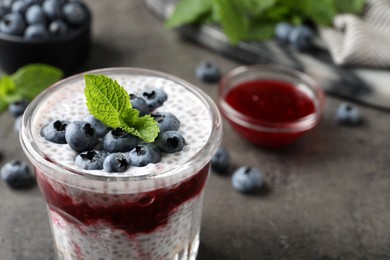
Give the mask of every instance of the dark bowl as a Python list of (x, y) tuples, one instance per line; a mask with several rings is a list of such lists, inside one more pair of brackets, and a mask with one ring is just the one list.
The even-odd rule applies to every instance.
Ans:
[(22, 66), (33, 63), (43, 63), (55, 66), (66, 72), (72, 71), (79, 66), (88, 56), (90, 48), (92, 16), (88, 9), (88, 17), (87, 21), (82, 27), (72, 30), (69, 34), (56, 38), (50, 38), (46, 40), (26, 40), (20, 36), (16, 36), (0, 33), (0, 68), (7, 73), (13, 73)]

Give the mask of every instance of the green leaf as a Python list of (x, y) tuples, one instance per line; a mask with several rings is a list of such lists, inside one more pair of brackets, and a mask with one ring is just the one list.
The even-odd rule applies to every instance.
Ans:
[(242, 7), (237, 0), (214, 0), (214, 7), (219, 18), (220, 18), (220, 22), (226, 35), (229, 39), (232, 44), (237, 44), (247, 33), (249, 25), (249, 21)]
[(336, 0), (335, 3), (336, 8), (338, 13), (360, 13), (363, 9), (365, 5), (365, 0)]
[(41, 92), (48, 87), (58, 81), (63, 77), (63, 72), (59, 69), (55, 67), (49, 65), (41, 64), (31, 64), (22, 67), (14, 73), (11, 77), (15, 84), (17, 93), (27, 100), (31, 100)]
[(15, 85), (13, 81), (9, 76), (6, 75), (1, 78), (0, 79), (0, 112), (6, 109), (11, 102), (17, 101), (21, 99), (21, 97), (15, 93)]
[(276, 23), (269, 23), (267, 24), (263, 23), (263, 24), (253, 27), (249, 29), (248, 34), (245, 38), (247, 40), (266, 40), (272, 38), (274, 34)]
[(158, 135), (159, 129), (155, 120), (150, 116), (139, 117), (139, 111), (132, 108), (128, 94), (124, 88), (118, 84), (118, 82), (104, 75), (94, 75), (88, 74), (84, 76), (86, 84), (84, 92), (87, 100), (88, 111), (107, 126), (113, 128), (120, 128), (130, 134), (138, 137), (142, 139), (146, 142), (153, 142)]
[(168, 19), (165, 24), (167, 27), (171, 28), (183, 25), (185, 24), (194, 23), (201, 17), (206, 13), (211, 12), (212, 6), (212, 0), (180, 0), (177, 4), (173, 13)]
[(332, 22), (333, 18), (336, 14), (336, 11), (335, 0), (320, 0), (322, 1), (314, 0), (306, 0), (305, 3), (307, 3), (304, 10), (305, 14), (310, 19), (319, 25), (330, 25)]
[(86, 84), (86, 87), (84, 91), (86, 98), (87, 102), (87, 106), (91, 114), (108, 126), (112, 128), (116, 128), (121, 127), (122, 123), (121, 115), (123, 111), (128, 110), (131, 106), (128, 94), (117, 82), (106, 76), (102, 75), (88, 75), (88, 74), (84, 76)]

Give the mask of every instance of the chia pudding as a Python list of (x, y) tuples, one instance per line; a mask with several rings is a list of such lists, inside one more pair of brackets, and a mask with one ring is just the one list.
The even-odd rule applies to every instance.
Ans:
[(40, 134), (42, 127), (49, 122), (57, 119), (71, 121), (80, 120), (89, 114), (84, 94), (85, 82), (82, 74), (68, 78), (47, 89), (30, 104), (24, 115), (20, 136), (23, 149), (35, 167), (37, 182), (46, 201), (52, 230), (59, 259), (195, 259), (198, 251), (200, 227), (204, 186), (209, 172), (209, 163), (221, 141), (221, 121), (219, 113), (210, 98), (197, 88), (184, 81), (166, 74), (149, 70), (130, 68), (114, 68), (86, 72), (90, 74), (104, 74), (117, 81), (129, 93), (137, 95), (149, 87), (162, 88), (168, 95), (168, 100), (155, 111), (173, 113), (181, 122), (179, 132), (185, 137), (186, 143), (182, 151), (163, 155), (160, 162), (141, 167), (130, 166), (125, 172), (106, 172), (102, 170), (85, 170), (78, 167), (74, 161), (77, 153), (66, 144), (58, 144), (47, 141)]

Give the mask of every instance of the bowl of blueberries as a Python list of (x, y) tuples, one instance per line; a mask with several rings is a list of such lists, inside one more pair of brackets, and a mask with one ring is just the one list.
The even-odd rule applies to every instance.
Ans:
[(86, 4), (81, 1), (73, 0), (0, 0), (0, 66), (6, 73), (11, 73), (15, 71), (20, 67), (32, 63), (46, 63), (57, 67), (65, 71), (70, 71), (82, 63), (88, 56), (90, 45), (91, 25), (92, 15)]

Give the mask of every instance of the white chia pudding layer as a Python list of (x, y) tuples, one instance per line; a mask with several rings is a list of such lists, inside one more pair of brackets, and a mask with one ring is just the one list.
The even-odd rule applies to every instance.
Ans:
[(113, 177), (134, 176), (157, 174), (160, 172), (166, 172), (192, 159), (205, 145), (209, 140), (210, 134), (212, 130), (212, 122), (210, 118), (210, 110), (197, 96), (178, 83), (162, 78), (146, 76), (120, 75), (108, 75), (114, 79), (130, 93), (141, 96), (143, 91), (152, 88), (162, 88), (168, 95), (168, 100), (160, 107), (155, 110), (157, 112), (169, 112), (174, 114), (181, 122), (179, 132), (186, 139), (186, 144), (182, 151), (172, 154), (164, 154), (160, 163), (150, 164), (144, 167), (130, 167), (125, 173), (109, 173), (99, 170), (85, 170), (78, 167), (74, 162), (77, 153), (70, 148), (67, 144), (58, 144), (47, 141), (40, 134), (42, 127), (51, 121), (56, 120), (81, 121), (89, 114), (84, 93), (85, 83), (83, 77), (79, 80), (71, 82), (66, 87), (60, 88), (53, 92), (45, 102), (37, 107), (36, 113), (40, 117), (35, 117), (32, 123), (33, 137), (38, 146), (50, 160), (57, 162), (68, 168), (94, 175)]
[(59, 252), (59, 256), (61, 260), (72, 260), (76, 259), (93, 260), (106, 260), (113, 259), (117, 260), (126, 259), (141, 259), (174, 260), (195, 259), (198, 250), (199, 242), (199, 235), (202, 207), (203, 191), (199, 195), (181, 204), (169, 218), (166, 224), (159, 227), (153, 232), (147, 233), (129, 234), (122, 230), (113, 228), (106, 223), (96, 223), (92, 225), (78, 225), (72, 222), (68, 222), (64, 217), (49, 209), (49, 214), (51, 218), (51, 225), (55, 242)]

